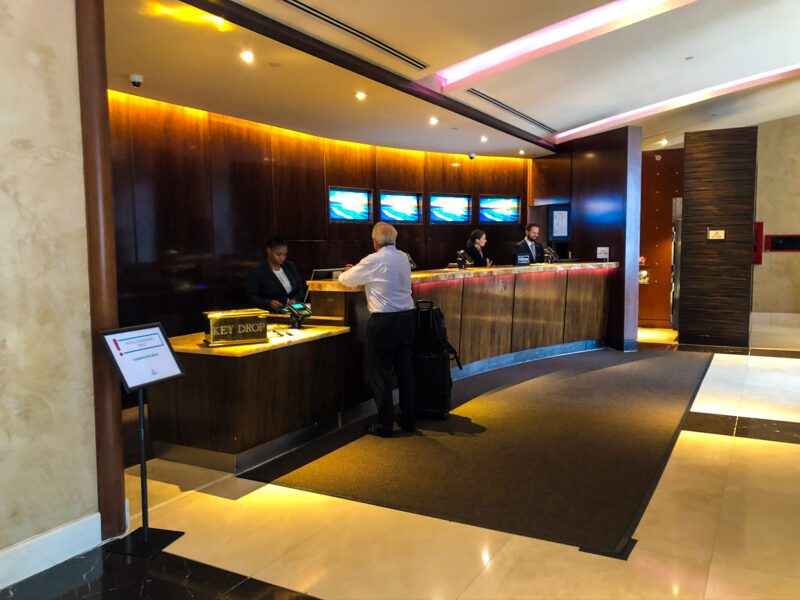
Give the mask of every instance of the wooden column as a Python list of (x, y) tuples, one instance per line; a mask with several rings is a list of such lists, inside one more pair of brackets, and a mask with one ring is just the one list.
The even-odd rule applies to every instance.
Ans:
[(110, 133), (108, 113), (103, 0), (76, 0), (77, 42), (87, 227), (94, 387), (98, 498), (103, 540), (124, 533), (125, 527), (120, 388), (113, 366), (97, 335), (99, 331), (117, 327), (116, 261), (113, 200), (110, 161)]

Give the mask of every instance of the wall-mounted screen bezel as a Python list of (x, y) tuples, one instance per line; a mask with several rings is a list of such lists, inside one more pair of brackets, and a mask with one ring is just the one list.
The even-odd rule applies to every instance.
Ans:
[[(339, 186), (328, 186), (328, 212), (329, 222), (334, 223), (371, 223), (373, 220), (373, 190), (364, 188), (360, 188)], [(360, 212), (366, 212), (365, 216), (349, 218), (342, 212), (340, 207), (335, 208), (332, 202), (335, 194), (340, 192), (345, 193), (353, 193), (364, 197), (366, 202), (366, 210)], [(334, 212), (337, 208), (339, 212)]]
[[(481, 195), (479, 198), (479, 204), (478, 211), (479, 215), (478, 222), (486, 224), (519, 224), (521, 216), (521, 197), (513, 195)], [(513, 219), (498, 220), (489, 216), (497, 210), (486, 205), (494, 202), (508, 200), (513, 201), (515, 208), (515, 214)]]
[[(467, 194), (440, 194), (431, 194), (429, 200), (429, 220), (430, 224), (435, 225), (460, 224), (470, 224), (472, 221), (472, 196)], [(440, 198), (464, 199), (466, 202), (466, 218), (461, 220), (448, 220), (439, 218), (434, 216), (434, 202)]]
[[(420, 193), (392, 191), (388, 190), (380, 190), (379, 195), (380, 202), (379, 209), (379, 220), (397, 224), (417, 224), (422, 222), (422, 194)], [(384, 213), (384, 204), (387, 197), (390, 198), (394, 197), (415, 198), (416, 202), (416, 219), (396, 218), (390, 213)]]

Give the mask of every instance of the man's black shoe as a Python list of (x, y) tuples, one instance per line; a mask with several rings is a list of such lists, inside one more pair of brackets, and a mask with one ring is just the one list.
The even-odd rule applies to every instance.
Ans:
[(393, 437), (392, 436), (393, 433), (391, 429), (388, 429), (382, 426), (377, 423), (374, 423), (367, 426), (366, 431), (367, 434), (373, 435), (385, 438)]
[(409, 433), (413, 433), (417, 431), (416, 425), (414, 424), (408, 424), (403, 421), (398, 419), (397, 422), (398, 426), (404, 431)]

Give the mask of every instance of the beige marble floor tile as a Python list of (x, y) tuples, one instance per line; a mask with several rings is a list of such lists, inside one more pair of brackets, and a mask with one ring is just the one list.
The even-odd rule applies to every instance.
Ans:
[(316, 534), (356, 508), (357, 503), (337, 498), (244, 480), (230, 479), (185, 497), (151, 513), (151, 524), (155, 527), (184, 531), (185, 535), (169, 546), (168, 552), (248, 576), (262, 569), (292, 548)]
[(710, 600), (800, 600), (800, 578), (793, 578), (767, 574), (739, 567), (729, 568), (712, 565), (705, 597)]
[(639, 542), (628, 561), (620, 560), (582, 553), (574, 548), (518, 536), (514, 536), (473, 582), (460, 598), (464, 600), (492, 599), (563, 598), (574, 600), (580, 599), (657, 598), (702, 598), (707, 580), (708, 562), (679, 557), (649, 549), (646, 542)]
[(722, 568), (743, 568), (779, 576), (798, 572), (800, 558), (800, 495), (773, 490), (748, 488), (744, 483), (742, 487), (730, 488), (726, 491), (712, 563)]
[(295, 548), (256, 574), (257, 578), (326, 599), (380, 599), (456, 598), (495, 555), (513, 537), (508, 534), (375, 506), (362, 504), (326, 529)]
[[(191, 492), (227, 478), (234, 478), (230, 473), (156, 458), (147, 461), (148, 479), (148, 502), (151, 510), (159, 506), (183, 496)], [(135, 465), (126, 469), (124, 475), (126, 497), (129, 503), (129, 512), (132, 522), (141, 512), (141, 483), (139, 466)]]
[(742, 397), (742, 391), (747, 373), (747, 356), (715, 354), (692, 405), (691, 411), (715, 414), (737, 415)]
[(698, 484), (714, 490), (721, 494), (730, 461), (734, 437), (682, 430), (661, 479), (663, 481), (673, 476), (688, 477), (695, 477), (697, 481), (691, 481), (690, 484)]
[(798, 499), (798, 511), (800, 511), (800, 444), (793, 444), (742, 438), (734, 438), (727, 484), (729, 488), (772, 491), (795, 495)]

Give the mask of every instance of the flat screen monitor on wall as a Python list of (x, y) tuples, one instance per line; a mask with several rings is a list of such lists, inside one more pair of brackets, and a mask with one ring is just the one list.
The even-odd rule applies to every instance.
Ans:
[(471, 220), (471, 196), (436, 195), (432, 195), (430, 199), (430, 223), (469, 223)]
[(479, 223), (518, 223), (520, 215), (520, 197), (496, 197), (482, 196), (479, 201)]
[(331, 222), (371, 222), (371, 190), (329, 187), (329, 218)]
[(384, 192), (380, 194), (380, 220), (390, 222), (401, 222), (418, 223), (420, 220), (420, 194), (408, 194), (392, 192)]

